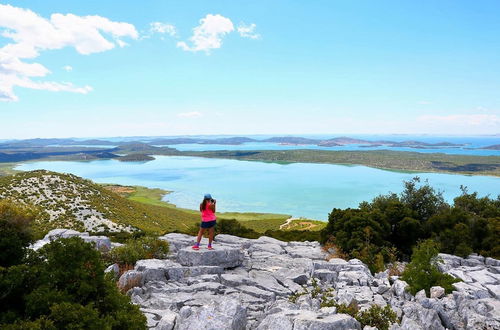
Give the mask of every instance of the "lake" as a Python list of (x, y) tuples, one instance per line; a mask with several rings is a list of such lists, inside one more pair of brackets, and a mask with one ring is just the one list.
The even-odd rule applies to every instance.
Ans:
[(280, 213), (317, 219), (326, 220), (330, 211), (335, 207), (339, 208), (356, 207), (361, 201), (370, 200), (377, 195), (392, 192), (399, 193), (403, 188), (403, 180), (408, 180), (417, 175), (424, 179), (428, 179), (432, 186), (444, 192), (445, 199), (451, 202), (453, 198), (460, 194), (460, 185), (466, 185), (471, 192), (476, 191), (482, 196), (489, 194), (496, 197), (500, 192), (500, 178), (496, 177), (427, 173), (418, 174), (376, 169), (363, 166), (346, 166), (342, 165), (297, 163), (284, 165), (280, 164), (222, 159), (213, 159), (194, 157), (155, 156), (155, 160), (147, 162), (120, 162), (116, 160), (98, 160), (86, 162), (62, 161), (43, 161), (20, 164), (16, 169), (26, 171), (40, 169), (70, 173), (101, 183), (115, 183), (123, 185), (137, 185), (174, 191), (163, 199), (180, 207), (196, 209), (205, 193), (210, 193), (218, 200), (218, 211), (259, 212)]

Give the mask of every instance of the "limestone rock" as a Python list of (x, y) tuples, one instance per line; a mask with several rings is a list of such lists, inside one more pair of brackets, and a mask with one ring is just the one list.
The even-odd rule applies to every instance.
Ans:
[(218, 266), (224, 268), (231, 268), (239, 266), (243, 263), (244, 255), (241, 249), (219, 246), (214, 250), (201, 250), (196, 251), (189, 247), (180, 249), (177, 255), (177, 259), (180, 264), (184, 266)]
[(188, 309), (181, 310), (175, 325), (175, 330), (207, 329), (205, 330), (243, 330), (246, 328), (247, 318), (247, 310), (236, 300), (222, 297), (216, 301), (213, 301), (206, 305), (198, 307), (192, 307)]

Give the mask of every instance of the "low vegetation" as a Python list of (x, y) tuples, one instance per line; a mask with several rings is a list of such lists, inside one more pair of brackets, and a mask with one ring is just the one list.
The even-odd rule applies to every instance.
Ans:
[(438, 255), (438, 246), (433, 240), (427, 240), (419, 243), (413, 250), (411, 261), (407, 266), (401, 278), (409, 284), (409, 292), (414, 295), (422, 289), (426, 291), (427, 296), (430, 296), (430, 288), (434, 286), (440, 286), (444, 288), (446, 293), (450, 293), (453, 289), (452, 284), (459, 281), (455, 278), (439, 271), (437, 264), (439, 260)]
[(5, 329), (146, 329), (146, 319), (137, 306), (132, 304), (127, 296), (120, 293), (111, 277), (105, 276), (103, 261), (99, 252), (90, 244), (76, 237), (54, 241), (46, 245), (36, 252), (26, 249), (29, 242), (33, 240), (30, 226), (35, 217), (28, 211), (2, 202), (0, 213), (0, 246), (6, 246), (15, 240), (13, 236), (17, 237), (17, 244), (11, 246), (9, 255), (3, 255), (0, 261), (0, 303), (0, 328)]
[(158, 259), (165, 259), (169, 251), (169, 246), (167, 241), (158, 239), (157, 237), (146, 236), (135, 239), (128, 239), (124, 245), (114, 248), (106, 255), (106, 259), (110, 261), (110, 263), (116, 263), (121, 267), (132, 267), (138, 260), (155, 258)]
[(347, 314), (353, 317), (360, 323), (362, 328), (369, 326), (375, 327), (380, 330), (388, 330), (391, 324), (399, 322), (397, 315), (391, 308), (389, 305), (382, 307), (375, 304), (364, 310), (360, 310), (357, 304), (354, 300), (349, 304), (338, 303), (333, 297), (334, 292), (333, 288), (324, 289), (320, 287), (316, 279), (312, 278), (312, 289), (310, 290), (303, 286), (303, 291), (299, 291), (289, 296), (289, 302), (296, 303), (301, 296), (309, 296), (320, 300), (320, 307), (335, 307), (338, 314)]
[(392, 194), (378, 196), (370, 202), (361, 202), (358, 208), (333, 209), (329, 216), (328, 224), (321, 234), (322, 243), (332, 242), (348, 256), (358, 258), (367, 263), (373, 272), (383, 270), (385, 264), (398, 259), (408, 260), (414, 247), (419, 240), (432, 239), (438, 244), (438, 251), (463, 256), (475, 252), (485, 256), (500, 258), (500, 197), (493, 199), (489, 197), (478, 198), (477, 193), (468, 193), (466, 188), (462, 188), (462, 195), (455, 198), (452, 206), (445, 202), (440, 192), (436, 192), (426, 181), (423, 185), (418, 177), (405, 183), (405, 189), (400, 195)]

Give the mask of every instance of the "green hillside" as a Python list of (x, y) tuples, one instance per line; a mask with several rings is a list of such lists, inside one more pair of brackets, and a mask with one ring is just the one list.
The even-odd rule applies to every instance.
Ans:
[[(65, 174), (43, 170), (20, 172), (13, 175), (0, 177), (0, 199), (9, 199), (36, 209), (37, 218), (34, 227), (37, 236), (41, 236), (50, 230), (56, 228), (69, 228), (81, 231), (95, 232), (142, 231), (153, 234), (160, 234), (173, 231), (190, 232), (198, 223), (200, 219), (198, 211), (179, 208), (160, 199), (169, 191), (139, 187), (134, 187), (115, 185), (100, 185), (88, 180), (69, 174)], [(277, 230), (291, 216), (280, 214), (254, 213), (243, 213), (230, 212), (226, 213), (218, 213), (218, 220), (235, 219), (246, 227), (254, 230), (259, 233), (263, 233), (267, 230)]]
[(142, 203), (125, 198), (91, 181), (69, 174), (64, 174), (42, 170), (24, 172), (9, 176), (0, 177), (0, 199), (9, 199), (22, 204), (31, 206), (37, 209), (39, 214), (36, 220), (35, 229), (40, 235), (54, 228), (69, 228), (94, 232), (109, 231), (132, 231), (140, 229), (150, 233), (162, 233), (177, 230), (181, 231), (191, 227), (198, 222), (198, 216), (181, 210)]

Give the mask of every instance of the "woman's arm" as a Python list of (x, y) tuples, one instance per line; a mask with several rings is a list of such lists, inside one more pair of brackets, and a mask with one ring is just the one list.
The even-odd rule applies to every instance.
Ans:
[(211, 209), (214, 213), (216, 211), (216, 207), (215, 203), (211, 203), (210, 206)]

